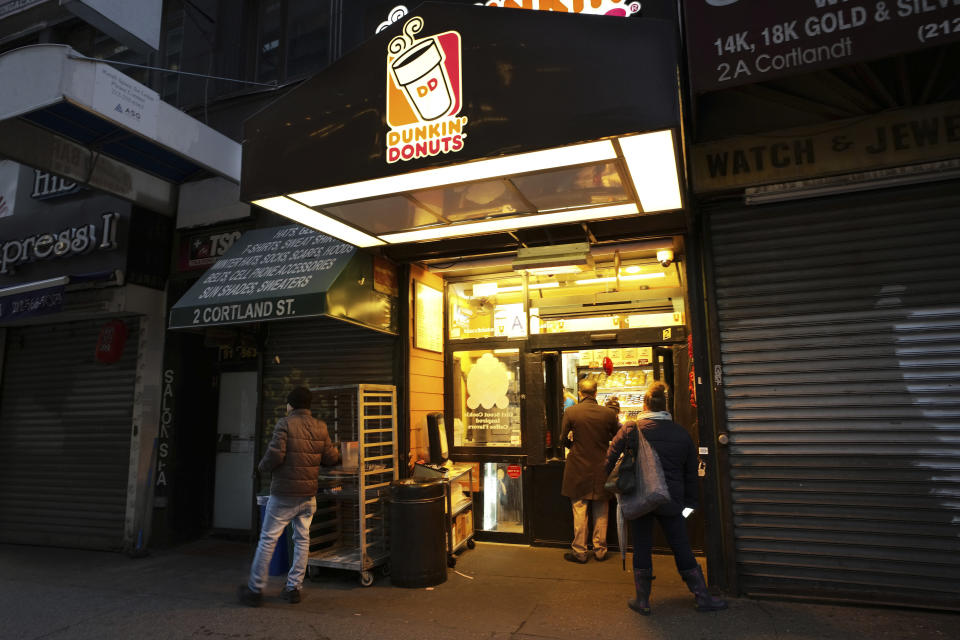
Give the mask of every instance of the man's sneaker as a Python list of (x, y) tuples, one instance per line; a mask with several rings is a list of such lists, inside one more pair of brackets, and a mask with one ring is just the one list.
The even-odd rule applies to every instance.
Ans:
[(281, 598), (287, 601), (291, 604), (298, 604), (301, 600), (301, 594), (300, 589), (296, 589), (288, 587), (285, 587), (281, 594)]
[(594, 556), (595, 560), (599, 562), (602, 562), (608, 559), (609, 555), (605, 551), (602, 555), (596, 554)]
[(575, 563), (584, 564), (588, 563), (588, 558), (585, 556), (581, 558), (571, 552), (565, 552), (563, 558), (567, 561)]
[(252, 607), (259, 607), (262, 603), (262, 594), (256, 593), (249, 589), (248, 585), (242, 585), (238, 587), (237, 592), (238, 598), (241, 604)]

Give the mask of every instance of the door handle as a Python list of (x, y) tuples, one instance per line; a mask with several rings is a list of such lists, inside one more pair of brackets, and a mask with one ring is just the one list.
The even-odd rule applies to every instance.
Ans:
[(718, 435), (718, 444), (726, 446), (729, 442), (729, 438), (728, 434), (724, 433), (722, 433)]

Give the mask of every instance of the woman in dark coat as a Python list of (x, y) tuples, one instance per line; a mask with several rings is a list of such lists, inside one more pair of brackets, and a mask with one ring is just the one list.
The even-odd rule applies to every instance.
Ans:
[(671, 415), (666, 410), (666, 384), (654, 381), (645, 392), (643, 411), (636, 422), (627, 422), (621, 427), (608, 448), (605, 471), (610, 472), (626, 447), (636, 450), (639, 444), (637, 438), (643, 435), (659, 457), (671, 498), (670, 502), (662, 505), (652, 512), (633, 520), (633, 559), (636, 599), (628, 601), (628, 606), (643, 615), (650, 615), (649, 599), (653, 577), (651, 554), (653, 525), (654, 519), (659, 523), (673, 552), (677, 569), (695, 598), (697, 611), (713, 611), (727, 608), (726, 602), (713, 596), (708, 592), (702, 572), (692, 552), (687, 533), (685, 517), (697, 507), (697, 473), (698, 461), (695, 446), (688, 433), (671, 419)]

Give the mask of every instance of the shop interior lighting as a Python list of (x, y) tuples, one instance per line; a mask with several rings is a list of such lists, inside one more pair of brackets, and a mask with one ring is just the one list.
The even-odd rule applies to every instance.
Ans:
[(630, 173), (638, 198), (645, 213), (678, 209), (682, 206), (673, 136), (670, 130), (654, 132), (619, 138), (619, 144)]
[(304, 225), (359, 247), (369, 247), (385, 244), (382, 240), (358, 230), (352, 227), (283, 196), (269, 198), (255, 201), (252, 203), (289, 218)]
[[(541, 283), (527, 285), (529, 290), (536, 290), (554, 288), (558, 288), (561, 284), (556, 281), (551, 282)], [(498, 288), (498, 293), (509, 293), (522, 291), (522, 286), (509, 286), (509, 287)]]
[(514, 231), (519, 229), (540, 226), (637, 215), (639, 211), (635, 202), (601, 207), (589, 208), (492, 220), (439, 227), (382, 235), (381, 239), (390, 243), (414, 242), (504, 231)]
[[(635, 281), (649, 279), (665, 278), (664, 272), (653, 272), (655, 273), (628, 275), (622, 275), (618, 278), (621, 282), (626, 281)], [(576, 280), (574, 284), (581, 285), (585, 285), (607, 283), (616, 281), (617, 277), (612, 276), (608, 277), (602, 277), (586, 279)]]
[(590, 243), (574, 243), (570, 244), (530, 247), (525, 247), (518, 249), (516, 258), (512, 261), (512, 270), (517, 271), (527, 271), (532, 274), (539, 275), (550, 275), (579, 273), (593, 268), (594, 261), (590, 252)]
[(318, 207), (406, 192), (412, 192), (447, 185), (472, 182), (569, 166), (613, 160), (617, 157), (615, 149), (609, 140), (594, 142), (482, 160), (354, 183), (334, 186), (293, 194), (289, 196), (309, 207)]

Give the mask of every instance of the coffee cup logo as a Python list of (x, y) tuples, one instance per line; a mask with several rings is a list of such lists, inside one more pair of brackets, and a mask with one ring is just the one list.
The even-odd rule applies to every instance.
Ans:
[(412, 17), (403, 25), (402, 34), (391, 39), (388, 45), (387, 68), (387, 100), (386, 119), (390, 129), (387, 138), (387, 162), (394, 162), (458, 151), (462, 148), (466, 134), (462, 131), (468, 118), (458, 116), (462, 104), (461, 93), (461, 40), (459, 32), (451, 31), (421, 38), (415, 37), (423, 30), (423, 20), (419, 17)]

